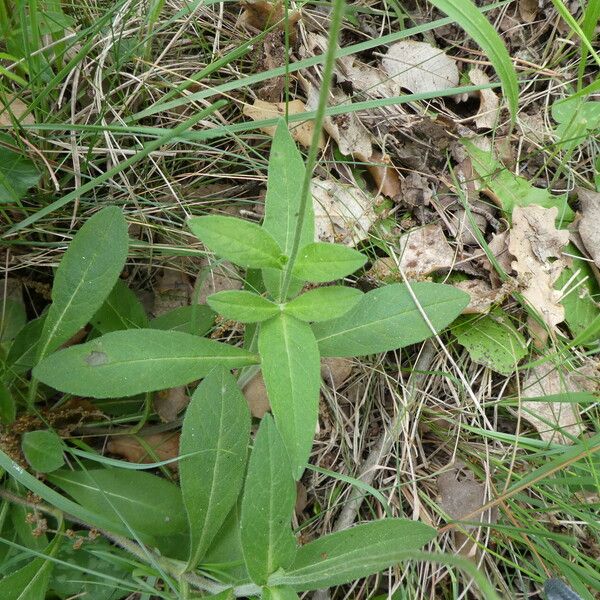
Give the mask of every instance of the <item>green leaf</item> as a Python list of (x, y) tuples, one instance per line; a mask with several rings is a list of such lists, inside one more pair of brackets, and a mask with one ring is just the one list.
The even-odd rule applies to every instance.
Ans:
[(515, 122), (519, 104), (519, 90), (517, 76), (509, 54), (502, 40), (494, 28), (481, 13), (479, 8), (470, 0), (429, 0), (433, 5), (453, 19), (464, 29), (483, 50), (493, 65), (501, 82), (503, 91), (508, 103), (511, 115), (511, 121)]
[(293, 274), (300, 279), (307, 281), (319, 283), (337, 280), (354, 272), (365, 264), (367, 259), (363, 254), (351, 248), (338, 244), (317, 242), (306, 245), (300, 250), (295, 264), (293, 268)]
[(63, 466), (64, 462), (63, 449), (63, 445), (61, 440), (56, 433), (48, 430), (38, 430), (25, 433), (22, 438), (22, 450), (29, 465), (36, 471), (42, 473), (48, 473), (56, 470)]
[(230, 261), (235, 264), (249, 268), (261, 268), (268, 267), (280, 269), (283, 265), (281, 249), (273, 237), (257, 224), (237, 218), (212, 215), (207, 216), (195, 217), (188, 220), (188, 225), (193, 233), (211, 250), (217, 255)]
[(215, 600), (235, 600), (235, 596), (234, 593), (233, 588), (228, 588), (230, 589), (223, 590), (222, 592), (209, 596), (211, 597)]
[(180, 483), (188, 519), (191, 541), (188, 568), (193, 569), (203, 557), (236, 501), (242, 486), (250, 434), (250, 416), (246, 400), (238, 388), (235, 378), (223, 368), (215, 368), (199, 385), (192, 397), (184, 418), (180, 446)]
[(109, 295), (95, 315), (91, 318), (90, 322), (93, 327), (103, 334), (119, 330), (147, 327), (148, 321), (144, 308), (134, 293), (129, 288), (124, 281), (118, 280)]
[(381, 571), (406, 558), (406, 551), (417, 550), (436, 537), (436, 530), (422, 522), (400, 519), (385, 519), (356, 526), (346, 530), (324, 536), (299, 548), (294, 562), (287, 573), (272, 577), (269, 581), (269, 585), (288, 585), (299, 591), (313, 590), (343, 584)]
[[(0, 145), (0, 204), (13, 203), (17, 202), (25, 195), (29, 188), (36, 186), (40, 179), (40, 174), (34, 163), (28, 158), (19, 153)], [(11, 139), (3, 135), (0, 137), (3, 141)]]
[[(14, 339), (27, 323), (27, 316), (25, 306), (19, 289), (19, 294), (5, 296), (0, 303), (0, 343)], [(4, 297), (4, 282), (0, 279), (0, 286), (2, 286), (2, 293)]]
[(546, 189), (534, 187), (527, 179), (518, 176), (511, 172), (503, 165), (495, 159), (491, 151), (486, 151), (479, 148), (469, 140), (463, 138), (462, 142), (471, 158), (474, 170), (497, 199), (506, 215), (510, 217), (515, 206), (523, 207), (533, 204), (547, 208), (555, 206), (559, 209), (558, 220), (572, 221), (574, 214), (568, 205), (566, 195), (554, 196)]
[(35, 365), (37, 353), (38, 344), (44, 327), (45, 315), (31, 321), (24, 326), (17, 335), (12, 344), (8, 353), (7, 359), (7, 363), (12, 371), (16, 373), (22, 373), (29, 370)]
[(268, 300), (250, 291), (237, 290), (235, 291), (222, 291), (212, 295), (207, 298), (208, 305), (215, 311), (227, 318), (245, 323), (252, 323), (264, 321), (280, 313), (279, 306)]
[(363, 294), (360, 290), (343, 286), (330, 286), (315, 289), (308, 291), (289, 302), (284, 307), (284, 312), (297, 318), (303, 321), (314, 322), (319, 322), (337, 318), (345, 314), (357, 304)]
[(39, 350), (39, 360), (64, 343), (90, 321), (114, 286), (123, 268), (127, 256), (128, 244), (127, 225), (122, 212), (118, 207), (113, 206), (102, 209), (86, 222), (72, 240), (56, 272), (52, 293), (52, 302), (46, 318)]
[(472, 315), (460, 317), (452, 331), (456, 336), (458, 341), (468, 352), (471, 358), (475, 363), (483, 365), (501, 374), (508, 375), (514, 372), (519, 362), (527, 353), (527, 346), (523, 337), (510, 322), (507, 316), (500, 311), (497, 311), (485, 316)]
[[(298, 225), (301, 196), (301, 183), (304, 179), (305, 169), (302, 158), (283, 118), (278, 125), (273, 139), (269, 161), (267, 191), (265, 201), (265, 214), (263, 227), (278, 243), (283, 253), (289, 256), (292, 249), (295, 231)], [(280, 298), (284, 272), (269, 269), (262, 272), (266, 288), (274, 298)], [(314, 215), (312, 203), (307, 201), (305, 215), (300, 238), (300, 247), (310, 243), (314, 240)], [(290, 284), (289, 296), (295, 295), (302, 288), (302, 281), (294, 278)]]
[(36, 558), (23, 567), (0, 580), (0, 597), (3, 600), (45, 600), (50, 577), (52, 571), (53, 563), (45, 558)]
[(76, 395), (100, 398), (129, 396), (144, 392), (160, 390), (183, 385), (204, 377), (214, 366), (223, 365), (229, 368), (245, 366), (259, 362), (256, 356), (242, 349), (182, 332), (147, 329), (134, 329), (109, 333), (84, 344), (69, 347), (48, 357), (34, 368), (34, 377), (58, 390)]
[(12, 395), (9, 389), (4, 382), (0, 381), (0, 423), (5, 426), (7, 426), (13, 423), (16, 417), (16, 404)]
[(177, 486), (164, 479), (145, 472), (111, 468), (80, 471), (59, 470), (48, 475), (48, 480), (54, 485), (65, 491), (77, 502), (96, 515), (99, 522), (113, 522), (113, 531), (132, 537), (133, 532), (139, 535), (153, 536), (166, 536), (187, 531), (187, 525), (181, 492)]
[(263, 589), (262, 598), (264, 600), (297, 600), (298, 596), (292, 587), (266, 587)]
[(150, 321), (148, 327), (154, 329), (179, 331), (196, 335), (201, 336), (207, 333), (213, 327), (215, 319), (215, 313), (206, 305), (200, 303), (195, 305), (178, 307)]
[(265, 584), (269, 576), (281, 568), (285, 569), (291, 565), (296, 553), (296, 541), (291, 528), (291, 520), (295, 506), (296, 488), (285, 446), (271, 416), (267, 414), (261, 422), (250, 458), (242, 502), (241, 515), (241, 536), (243, 552), (247, 569), (252, 580), (259, 585)]
[(261, 324), (258, 339), (258, 347), (261, 360), (262, 373), (274, 417), (290, 458), (293, 473), (299, 479), (309, 458), (317, 422), (320, 381), (320, 360), (316, 341), (310, 326), (288, 315), (283, 314)]
[[(352, 357), (384, 352), (417, 343), (434, 335), (414, 301), (407, 286), (403, 284), (392, 284), (371, 291), (364, 295), (353, 309), (339, 319), (312, 326), (322, 356)], [(425, 282), (420, 282), (409, 285), (436, 332), (440, 331), (454, 320), (469, 303), (469, 295), (448, 285)]]

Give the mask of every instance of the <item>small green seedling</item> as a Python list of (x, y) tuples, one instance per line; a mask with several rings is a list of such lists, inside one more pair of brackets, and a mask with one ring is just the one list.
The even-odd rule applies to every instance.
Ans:
[[(184, 416), (180, 446), (180, 486), (132, 465), (68, 446), (53, 434), (35, 431), (24, 438), (23, 449), (32, 469), (46, 473), (47, 482), (70, 497), (66, 497), (19, 468), (8, 470), (15, 479), (51, 504), (85, 522), (159, 550), (153, 557), (163, 571), (198, 583), (197, 568), (213, 576), (203, 589), (224, 598), (243, 595), (285, 599), (296, 598), (298, 592), (341, 584), (378, 572), (408, 557), (435, 536), (434, 528), (401, 518), (367, 523), (299, 546), (291, 527), (297, 484), (309, 461), (318, 415), (321, 357), (350, 357), (380, 353), (422, 341), (450, 324), (465, 308), (469, 296), (450, 286), (425, 282), (410, 285), (393, 284), (365, 293), (343, 284), (342, 280), (364, 266), (368, 257), (349, 247), (315, 241), (312, 203), (302, 199), (298, 182), (304, 178), (304, 163), (283, 121), (274, 136), (270, 160), (264, 222), (260, 225), (231, 217), (207, 215), (190, 218), (188, 228), (217, 256), (249, 270), (247, 290), (219, 292), (207, 298), (208, 306), (185, 307), (150, 322), (134, 297), (118, 278), (127, 257), (128, 241), (125, 219), (117, 207), (105, 208), (92, 217), (75, 236), (56, 273), (51, 306), (41, 318), (25, 326), (8, 347), (7, 364), (8, 382), (3, 394), (3, 413), (11, 420), (13, 393), (24, 373), (33, 367), (29, 398), (30, 409), (50, 388), (82, 397), (117, 399), (171, 388), (200, 381)], [(249, 457), (251, 418), (234, 371), (255, 365), (262, 371), (272, 411), (262, 419)], [(215, 312), (246, 325), (245, 348), (202, 337), (210, 328)], [(89, 341), (62, 349), (58, 348), (89, 323), (93, 327)], [(72, 455), (100, 463), (100, 467), (64, 468), (64, 456)], [(51, 447), (50, 460), (39, 454), (42, 447)], [(15, 464), (1, 452), (1, 465)]]

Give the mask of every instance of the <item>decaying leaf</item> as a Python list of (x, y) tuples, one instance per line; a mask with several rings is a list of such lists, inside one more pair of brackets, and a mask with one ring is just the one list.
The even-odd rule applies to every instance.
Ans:
[(367, 238), (369, 229), (376, 220), (374, 205), (379, 200), (372, 197), (357, 187), (342, 184), (336, 181), (313, 178), (311, 188), (315, 217), (315, 232), (316, 240), (340, 243), (352, 246)]
[[(283, 21), (285, 17), (285, 10), (284, 3), (277, 0), (273, 2), (266, 0), (244, 0), (242, 3), (245, 9), (242, 15), (242, 21), (251, 26), (262, 31), (276, 24), (281, 22), (283, 27)], [(300, 20), (300, 13), (296, 11), (288, 13), (289, 27), (292, 28)]]
[(20, 120), (21, 124), (25, 124), (30, 125), (35, 123), (33, 116), (31, 113), (26, 116), (21, 120), (21, 118), (28, 109), (27, 105), (15, 96), (10, 95), (6, 97), (7, 101), (5, 105), (0, 98), (0, 126), (11, 126), (13, 123), (10, 112), (14, 115), (15, 119)]
[(585, 248), (597, 267), (600, 268), (600, 193), (580, 188), (578, 188), (578, 195), (581, 211), (578, 230)]
[(531, 23), (536, 19), (539, 8), (538, 1), (540, 0), (519, 0), (518, 4), (518, 8), (519, 14), (522, 20), (527, 23)]
[[(126, 460), (133, 463), (141, 463), (145, 464), (169, 460), (179, 456), (179, 448), (180, 434), (177, 432), (162, 432), (154, 434), (126, 435), (117, 435), (111, 436), (107, 444), (107, 448), (108, 452), (114, 455), (122, 457)], [(174, 461), (167, 464), (166, 466), (173, 471), (178, 471), (178, 462)]]
[[(578, 405), (571, 402), (534, 402), (523, 400), (521, 404), (521, 416), (532, 424), (539, 433), (541, 438), (546, 441), (561, 444), (570, 444), (574, 441), (568, 436), (577, 437), (585, 430), (580, 418)], [(542, 397), (581, 390), (581, 375), (561, 369), (547, 362), (530, 369), (522, 387), (522, 398)]]
[[(344, 114), (325, 117), (324, 128), (331, 137), (338, 145), (340, 152), (345, 156), (356, 154), (370, 157), (373, 151), (369, 132), (355, 113), (350, 112)], [(348, 95), (338, 88), (334, 88), (330, 91), (328, 103), (331, 106), (348, 105), (352, 103)], [(318, 104), (319, 92), (315, 87), (310, 86), (306, 108), (310, 111), (316, 110)]]
[(160, 418), (164, 422), (171, 422), (175, 420), (180, 412), (188, 405), (190, 399), (187, 393), (185, 385), (157, 392), (154, 397), (153, 404), (156, 411)]
[(561, 257), (562, 248), (569, 242), (569, 232), (557, 229), (554, 223), (559, 210), (555, 207), (549, 209), (534, 205), (523, 207), (515, 207), (512, 214), (513, 222), (508, 249), (515, 258), (512, 264), (523, 286), (523, 295), (540, 314), (547, 325), (552, 329), (564, 320), (564, 308), (560, 303), (560, 292), (554, 289), (554, 285), (565, 265)]
[(483, 280), (479, 279), (462, 280), (454, 284), (454, 286), (468, 293), (470, 297), (470, 302), (463, 312), (463, 314), (487, 314), (493, 305), (501, 303), (504, 299), (511, 291), (512, 286), (505, 284), (498, 288), (492, 288), (492, 286)]
[[(285, 116), (286, 106), (286, 102), (271, 103), (256, 99), (253, 105), (244, 105), (243, 110), (243, 114), (256, 121), (281, 117)], [(314, 130), (314, 122), (310, 120), (299, 122), (290, 122), (290, 131), (295, 141), (306, 147), (310, 146)], [(303, 101), (295, 99), (290, 101), (287, 105), (288, 111), (290, 115), (301, 114), (306, 112), (306, 107)], [(276, 129), (276, 125), (259, 128), (266, 134), (273, 136)], [(321, 135), (319, 147), (324, 149), (325, 143), (325, 137)]]
[(427, 178), (415, 172), (411, 172), (401, 181), (400, 185), (401, 189), (400, 196), (402, 202), (412, 208), (417, 207), (428, 206), (433, 196), (433, 192), (429, 186), (429, 182)]
[(346, 84), (351, 86), (353, 92), (359, 91), (370, 97), (391, 97), (399, 95), (400, 91), (400, 86), (383, 71), (380, 69), (361, 62), (356, 59), (354, 55), (340, 58), (337, 62), (338, 66), (336, 73), (338, 86)]
[[(479, 510), (486, 502), (486, 485), (477, 481), (472, 471), (463, 462), (459, 461), (450, 468), (441, 474), (437, 479), (437, 483), (439, 494), (439, 504), (452, 520), (458, 520), (479, 521), (483, 523), (494, 523), (497, 518), (497, 509), (493, 508), (470, 517), (468, 516)], [(477, 544), (461, 531), (454, 530), (455, 545), (461, 555), (468, 557), (474, 557), (477, 549)], [(471, 532), (476, 528), (471, 525), (463, 525), (462, 528)]]
[(353, 151), (354, 158), (364, 163), (374, 182), (378, 193), (393, 199), (398, 198), (402, 191), (402, 186), (399, 178), (398, 173), (391, 163), (391, 161), (387, 155), (384, 156), (381, 152), (374, 150), (370, 157)]
[[(491, 129), (495, 127), (498, 121), (499, 111), (499, 101), (498, 97), (492, 89), (487, 88), (477, 91), (480, 101), (480, 106), (474, 120), (477, 128), (484, 129)], [(489, 84), (489, 78), (485, 72), (478, 68), (474, 68), (469, 71), (469, 76), (470, 80), (473, 85), (484, 85)]]
[[(510, 240), (510, 232), (507, 230), (498, 234), (494, 234), (488, 245), (489, 250), (495, 259), (500, 268), (507, 274), (511, 273), (513, 268), (512, 263), (514, 259), (508, 248)], [(492, 282), (495, 288), (499, 285), (499, 278), (494, 265), (486, 258), (482, 260), (483, 268), (489, 271)]]
[(383, 70), (388, 74), (399, 87), (414, 93), (441, 91), (458, 86), (459, 74), (455, 61), (441, 50), (423, 42), (408, 40), (402, 40), (391, 45), (382, 61)]

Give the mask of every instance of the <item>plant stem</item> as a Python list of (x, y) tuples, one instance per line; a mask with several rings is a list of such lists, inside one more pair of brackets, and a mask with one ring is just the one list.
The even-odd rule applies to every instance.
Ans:
[(322, 128), (326, 111), (330, 86), (335, 62), (337, 44), (345, 7), (345, 0), (334, 0), (329, 33), (329, 45), (326, 53), (320, 93), (314, 123), (314, 129), (305, 167), (305, 173), (301, 192), (299, 213), (292, 248), (286, 268), (282, 288), (281, 298), (286, 298), (292, 275), (292, 270), (298, 254), (302, 230), (305, 218), (307, 203), (312, 200), (310, 186), (314, 169), (316, 165)]

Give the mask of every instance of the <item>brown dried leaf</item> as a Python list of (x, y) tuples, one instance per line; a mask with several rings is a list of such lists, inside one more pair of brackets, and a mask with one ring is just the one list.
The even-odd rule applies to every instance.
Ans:
[[(132, 463), (141, 463), (145, 464), (168, 460), (179, 456), (179, 446), (180, 434), (177, 432), (164, 432), (155, 434), (142, 434), (137, 436), (129, 435), (115, 435), (110, 437), (107, 445), (107, 449), (110, 453), (121, 457)], [(167, 464), (166, 466), (173, 471), (178, 471), (178, 462), (174, 461)], [(147, 448), (151, 449), (155, 456), (149, 454)]]
[[(491, 129), (495, 127), (498, 121), (499, 111), (499, 101), (498, 97), (493, 90), (488, 88), (480, 90), (477, 93), (480, 99), (480, 105), (476, 116), (474, 120), (477, 128), (484, 129)], [(484, 85), (489, 84), (490, 80), (486, 73), (477, 68), (472, 68), (469, 73), (470, 82), (474, 85)]]
[(244, 386), (243, 393), (247, 401), (252, 417), (261, 418), (271, 409), (264, 381), (261, 373), (259, 372)]
[(415, 172), (412, 172), (401, 181), (401, 201), (410, 207), (417, 207), (428, 206), (433, 196), (433, 192), (430, 188), (428, 179)]
[[(570, 402), (531, 402), (523, 401), (521, 405), (521, 415), (535, 427), (543, 440), (561, 444), (571, 444), (572, 440), (565, 433), (577, 438), (585, 429), (580, 419), (578, 405)], [(568, 392), (581, 391), (581, 375), (565, 371), (547, 362), (530, 369), (524, 382), (522, 394), (524, 398), (540, 397)]]
[(463, 314), (487, 314), (494, 304), (499, 304), (510, 292), (510, 286), (504, 284), (502, 287), (494, 289), (486, 282), (480, 279), (474, 279), (457, 282), (454, 286), (468, 293), (470, 297), (470, 301), (467, 307), (464, 309)]
[(335, 389), (341, 387), (349, 378), (352, 372), (354, 364), (352, 360), (345, 358), (323, 358), (321, 361), (321, 376), (323, 380)]
[(590, 256), (594, 261), (595, 265), (600, 268), (600, 193), (588, 190), (579, 187), (577, 191), (581, 209), (581, 217), (578, 230), (585, 248)]
[(455, 252), (448, 243), (442, 228), (437, 224), (430, 224), (403, 235), (399, 238), (399, 248), (400, 266), (408, 278), (421, 278), (437, 270), (451, 268), (455, 260)]
[(353, 91), (359, 91), (371, 97), (376, 97), (385, 98), (399, 95), (400, 91), (400, 86), (379, 68), (371, 66), (356, 60), (354, 55), (343, 57), (338, 60), (338, 68), (335, 73), (338, 79), (338, 84), (348, 82), (352, 87)]
[[(6, 97), (7, 102), (5, 105), (0, 98), (0, 126), (12, 126), (13, 122), (10, 114), (11, 112), (18, 121), (19, 121), (28, 108), (26, 104), (12, 94)], [(21, 122), (23, 124), (31, 125), (35, 123), (33, 114), (29, 113)]]
[(456, 87), (459, 81), (459, 73), (455, 61), (441, 50), (423, 42), (408, 40), (402, 40), (391, 45), (386, 55), (382, 60), (382, 66), (384, 70), (400, 88), (406, 89), (414, 93), (440, 91)]
[(561, 292), (554, 289), (554, 284), (560, 275), (565, 265), (561, 257), (562, 248), (569, 242), (569, 232), (556, 229), (555, 222), (558, 211), (557, 207), (545, 208), (534, 205), (523, 207), (515, 207), (512, 214), (513, 221), (508, 248), (516, 260), (512, 262), (512, 266), (517, 273), (523, 285), (523, 295), (540, 314), (551, 329), (564, 320), (564, 308), (560, 302)]
[[(497, 519), (497, 509), (493, 508), (482, 513), (469, 517), (473, 513), (479, 510), (486, 502), (486, 484), (476, 481), (473, 472), (460, 461), (443, 473), (436, 479), (439, 493), (439, 504), (452, 520), (480, 521), (484, 523), (494, 523)], [(468, 557), (475, 557), (477, 546), (475, 542), (471, 540), (461, 532), (454, 530), (455, 544), (461, 555)], [(468, 531), (475, 530), (474, 526), (465, 525), (461, 526)]]
[(311, 188), (315, 218), (315, 232), (316, 240), (340, 243), (352, 246), (367, 238), (369, 229), (377, 219), (373, 208), (378, 199), (370, 196), (357, 187), (345, 185), (333, 180), (325, 180), (318, 178), (313, 178)]
[[(241, 19), (247, 24), (260, 30), (264, 30), (279, 22), (283, 22), (285, 15), (284, 3), (280, 1), (271, 2), (267, 0), (243, 0), (242, 5), (245, 9)], [(290, 27), (293, 27), (299, 20), (301, 16), (299, 12), (292, 12), (288, 15)]]
[(395, 199), (401, 194), (402, 188), (398, 173), (391, 163), (389, 156), (385, 155), (378, 151), (373, 151), (370, 157), (357, 152), (353, 153), (354, 158), (364, 163), (372, 178), (377, 188), (379, 194)]
[(175, 420), (177, 416), (188, 404), (190, 399), (187, 394), (185, 385), (157, 392), (154, 397), (153, 404), (155, 410), (163, 422), (171, 422)]
[[(285, 116), (286, 103), (282, 102), (271, 103), (256, 99), (253, 105), (244, 105), (243, 110), (243, 114), (255, 121)], [(308, 148), (311, 144), (314, 128), (314, 122), (311, 120), (299, 122), (290, 122), (290, 131), (295, 141)], [(306, 106), (302, 101), (297, 99), (289, 101), (288, 106), (289, 115), (301, 114), (306, 112)], [(260, 129), (268, 135), (273, 136), (277, 126), (267, 126)], [(325, 137), (322, 134), (319, 145), (320, 149), (325, 147)]]
[(539, 7), (538, 0), (519, 0), (518, 7), (519, 14), (522, 20), (527, 23), (531, 23), (536, 19)]

